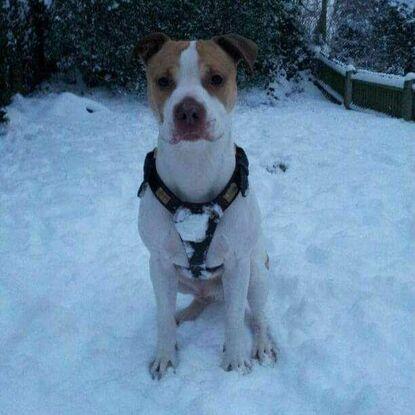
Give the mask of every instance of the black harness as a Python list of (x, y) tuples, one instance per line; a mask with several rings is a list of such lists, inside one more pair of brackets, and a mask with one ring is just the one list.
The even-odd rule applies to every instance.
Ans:
[(222, 267), (206, 268), (206, 257), (217, 226), (224, 212), (232, 203), (241, 191), (242, 197), (246, 197), (248, 188), (249, 163), (246, 155), (244, 151), (241, 147), (236, 146), (235, 152), (236, 162), (235, 169), (228, 183), (218, 196), (210, 202), (204, 203), (193, 203), (180, 200), (165, 184), (161, 179), (156, 169), (156, 149), (148, 153), (145, 159), (144, 168), (144, 178), (142, 183), (139, 188), (137, 196), (141, 198), (148, 186), (161, 204), (171, 213), (176, 224), (180, 220), (180, 216), (187, 213), (200, 215), (202, 214), (208, 216), (205, 234), (203, 239), (197, 241), (185, 240), (180, 236), (188, 259), (189, 265), (188, 269), (193, 277), (200, 278), (206, 270), (209, 274)]

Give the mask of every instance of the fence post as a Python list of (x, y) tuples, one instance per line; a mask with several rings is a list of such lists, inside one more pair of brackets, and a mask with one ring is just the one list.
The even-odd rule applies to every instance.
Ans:
[(356, 68), (352, 65), (348, 65), (346, 71), (345, 85), (344, 96), (344, 105), (346, 109), (351, 109), (352, 100), (353, 88), (353, 81), (352, 76), (357, 73)]
[(413, 112), (413, 86), (415, 83), (415, 73), (408, 73), (405, 78), (402, 99), (402, 118), (407, 121), (411, 121)]

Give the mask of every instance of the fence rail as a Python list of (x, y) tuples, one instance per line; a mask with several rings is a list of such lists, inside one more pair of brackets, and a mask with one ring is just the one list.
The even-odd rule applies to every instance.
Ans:
[(338, 62), (329, 59), (325, 54), (318, 52), (315, 57), (314, 74), (317, 85), (334, 100), (345, 105), (346, 109), (360, 108), (364, 108), (373, 110), (384, 113), (397, 118), (403, 118), (408, 121), (415, 120), (415, 74), (409, 74), (405, 77), (377, 73), (361, 70), (357, 70), (350, 65), (347, 66)]

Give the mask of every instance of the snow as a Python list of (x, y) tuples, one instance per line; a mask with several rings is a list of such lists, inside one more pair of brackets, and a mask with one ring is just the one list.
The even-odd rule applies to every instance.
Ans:
[[(27, 98), (17, 97), (9, 108), (10, 123), (7, 135), (0, 137), (0, 413), (5, 415), (164, 414), (390, 414), (411, 415), (415, 406), (415, 257), (414, 181), (415, 124), (380, 115), (348, 111), (325, 100), (311, 85), (306, 93), (282, 100), (273, 106), (263, 104), (263, 94), (252, 92), (244, 94), (234, 116), (234, 135), (250, 156), (250, 180), (259, 198), (271, 262), (269, 320), (280, 351), (275, 369), (258, 366), (247, 376), (224, 372), (219, 366), (223, 339), (223, 304), (211, 305), (197, 321), (182, 325), (178, 331), (180, 367), (159, 383), (151, 380), (147, 369), (155, 347), (155, 304), (148, 272), (148, 255), (137, 234), (138, 189), (145, 154), (155, 146), (156, 126), (146, 105), (129, 96), (113, 97), (97, 92), (85, 95), (51, 93)], [(180, 308), (189, 302), (189, 297), (179, 296)], [(91, 105), (97, 110), (91, 113), (85, 109)], [(274, 166), (286, 165), (285, 171)]]
[(322, 81), (316, 78), (315, 81), (318, 85), (319, 86), (336, 101), (338, 102), (336, 103), (342, 104), (344, 100), (343, 96), (341, 95), (336, 91), (328, 85), (326, 84)]
[(210, 212), (206, 211), (200, 214), (192, 213), (189, 209), (183, 208), (177, 211), (174, 218), (175, 226), (183, 241), (201, 242), (205, 239), (208, 226), (208, 222), (210, 217)]
[(356, 69), (354, 65), (350, 64), (349, 63), (346, 67), (346, 72), (352, 72), (356, 71)]
[[(194, 242), (201, 242), (206, 238), (206, 234), (208, 227), (210, 218), (213, 212), (217, 219), (222, 217), (223, 213), (221, 207), (217, 204), (209, 206), (205, 206), (203, 213), (192, 213), (189, 209), (182, 207), (177, 210), (174, 216), (175, 227), (180, 236), (183, 241)], [(189, 243), (187, 248), (186, 244), (186, 250), (189, 249), (193, 254), (193, 249)]]
[(404, 85), (405, 78), (401, 76), (396, 75), (373, 72), (366, 70), (358, 70), (356, 74), (353, 75), (353, 79), (361, 80), (363, 81), (370, 82), (393, 87), (402, 89)]
[[(190, 258), (193, 256), (195, 250), (194, 249), (190, 242), (191, 241), (183, 241), (183, 244), (187, 257)], [(190, 274), (191, 276), (191, 273)]]
[(355, 79), (378, 84), (402, 89), (404, 85), (405, 77), (397, 75), (368, 71), (370, 70), (356, 69), (352, 64), (346, 65), (334, 59), (329, 57), (318, 51), (317, 48), (317, 57), (328, 66), (344, 76), (346, 75), (347, 71), (355, 71), (351, 78)]
[(330, 58), (321, 52), (319, 53), (318, 54), (318, 58), (322, 61), (328, 66), (337, 72), (345, 76), (347, 71), (348, 66), (337, 60), (332, 58)]
[(414, 8), (415, 6), (415, 0), (393, 0), (393, 2), (399, 4), (399, 3), (404, 4), (405, 4), (410, 7)]

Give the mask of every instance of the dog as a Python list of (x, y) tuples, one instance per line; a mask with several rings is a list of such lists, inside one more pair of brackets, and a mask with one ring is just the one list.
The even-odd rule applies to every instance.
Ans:
[[(153, 175), (157, 176), (155, 188), (148, 189), (146, 181), (142, 186), (139, 213), (139, 233), (150, 254), (149, 268), (157, 305), (157, 345), (155, 357), (150, 366), (151, 377), (159, 379), (165, 375), (169, 367), (177, 368), (178, 350), (176, 342), (176, 331), (179, 323), (196, 318), (208, 304), (223, 298), (225, 306), (225, 337), (222, 368), (248, 374), (252, 367), (252, 358), (257, 358), (261, 364), (276, 361), (276, 347), (269, 333), (265, 309), (268, 290), (268, 275), (269, 261), (264, 244), (259, 207), (253, 189), (228, 189), (230, 180), (241, 163), (240, 178), (247, 176), (247, 161), (242, 154), (239, 161), (235, 155), (237, 151), (231, 132), (231, 117), (237, 95), (237, 67), (242, 61), (252, 71), (258, 49), (254, 42), (236, 34), (216, 36), (209, 40), (187, 41), (176, 41), (161, 33), (154, 33), (139, 41), (135, 49), (136, 54), (144, 64), (146, 71), (148, 99), (159, 125), (157, 150), (147, 156), (145, 171), (153, 169)], [(215, 227), (208, 249), (204, 251), (205, 263), (197, 265), (198, 279), (189, 273), (190, 256), (186, 242), (179, 225), (184, 225), (168, 208), (171, 198), (191, 206), (202, 207), (197, 216)], [(226, 199), (233, 190), (234, 199), (226, 209), (212, 216), (212, 209), (207, 213), (203, 204), (216, 199), (220, 193)], [(249, 306), (253, 335), (253, 344), (251, 356), (248, 351), (244, 333), (246, 302)], [(188, 307), (176, 314), (177, 291), (193, 295), (194, 299)], [(190, 220), (187, 232), (193, 230), (195, 223)]]

